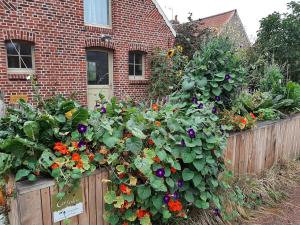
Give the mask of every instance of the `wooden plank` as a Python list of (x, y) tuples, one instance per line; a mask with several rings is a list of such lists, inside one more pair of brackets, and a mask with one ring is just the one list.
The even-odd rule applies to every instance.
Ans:
[[(108, 191), (108, 187), (107, 182), (103, 182), (103, 180), (108, 180), (109, 175), (107, 171), (104, 171), (102, 174), (102, 190), (103, 194), (102, 197), (103, 209), (105, 209), (105, 207), (104, 194)], [(103, 225), (108, 225), (108, 223), (104, 220), (102, 221), (104, 221)], [(104, 211), (105, 213), (105, 210)]]
[(52, 225), (51, 205), (50, 194), (50, 189), (49, 187), (40, 190), (41, 197), (42, 211), (43, 225)]
[(253, 147), (254, 138), (254, 134), (253, 132), (249, 132), (248, 134), (247, 143), (247, 153), (248, 151), (247, 155), (248, 153), (247, 160), (247, 174), (253, 174), (255, 158), (256, 154), (255, 154), (256, 152), (254, 148)]
[(88, 178), (86, 177), (81, 180), (81, 184), (80, 184), (84, 193), (84, 213), (79, 215), (79, 225), (82, 225), (89, 224), (89, 185)]
[(104, 224), (103, 217), (103, 211), (104, 213), (103, 206), (103, 197), (102, 180), (102, 173), (96, 175), (96, 185), (95, 183), (96, 191), (96, 204), (97, 218), (96, 216), (97, 221), (97, 225), (102, 225)]
[(8, 214), (8, 218), (10, 223), (10, 225), (21, 225), (20, 216), (19, 214), (20, 212), (18, 205), (18, 200), (17, 202), (18, 197), (16, 198), (12, 198), (9, 200), (10, 210)]
[(96, 213), (97, 213), (96, 208), (96, 189), (95, 191), (96, 185), (96, 179), (95, 175), (93, 175), (88, 177), (89, 183), (89, 189), (88, 187), (89, 193), (89, 215), (90, 225), (95, 225), (97, 224)]
[(19, 195), (19, 201), (21, 220), (21, 224), (24, 225), (43, 225), (42, 211), (41, 198), (40, 190), (36, 190), (34, 191)]
[[(56, 186), (52, 186), (49, 188), (50, 196), (50, 204), (52, 209), (52, 204), (53, 204), (52, 200), (52, 196), (56, 194), (57, 194), (58, 191)], [(53, 214), (51, 209), (51, 216), (53, 225), (63, 225), (63, 221), (62, 223), (60, 222), (53, 223), (54, 219), (53, 221)]]
[(41, 189), (49, 187), (55, 185), (55, 181), (53, 179), (49, 178), (39, 178), (37, 181), (33, 182), (27, 180), (25, 181), (17, 182), (16, 187), (17, 190), (19, 194), (21, 194), (31, 192), (37, 190), (41, 190)]
[[(225, 157), (224, 155), (225, 164), (228, 170), (233, 171), (233, 157), (235, 149), (234, 150), (234, 145), (235, 137), (233, 136), (229, 136), (231, 137), (228, 137), (227, 143), (227, 147), (225, 151), (224, 150)], [(231, 162), (228, 162), (229, 161)]]

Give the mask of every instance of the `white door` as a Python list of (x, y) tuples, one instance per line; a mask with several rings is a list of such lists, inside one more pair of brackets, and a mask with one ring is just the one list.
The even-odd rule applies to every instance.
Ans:
[(96, 101), (99, 97), (99, 93), (103, 94), (107, 99), (111, 99), (113, 91), (112, 88), (113, 66), (113, 56), (112, 52), (103, 50), (99, 50), (87, 50), (87, 65), (88, 87), (88, 109), (94, 109)]

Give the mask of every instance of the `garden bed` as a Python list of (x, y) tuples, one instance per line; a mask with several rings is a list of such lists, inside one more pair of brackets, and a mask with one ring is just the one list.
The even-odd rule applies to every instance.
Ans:
[[(53, 223), (53, 214), (51, 209), (53, 204), (53, 196), (57, 193), (57, 189), (53, 180), (51, 179), (42, 178), (35, 182), (24, 181), (16, 183), (16, 198), (11, 200), (11, 210), (9, 214), (10, 225), (60, 225), (65, 224), (62, 222)], [(80, 184), (82, 192), (83, 202), (83, 213), (70, 218), (70, 225), (80, 224), (85, 225), (89, 224), (98, 225), (102, 225), (106, 224), (103, 219), (104, 207), (103, 193), (106, 191), (107, 187), (102, 181), (103, 179), (107, 179), (108, 175), (105, 169), (99, 169), (90, 176), (82, 178)]]
[(268, 121), (257, 124), (257, 127), (250, 130), (231, 134), (228, 140), (227, 149), (225, 153), (225, 161), (231, 160), (231, 163), (227, 163), (227, 167), (236, 175), (255, 174), (260, 174), (262, 171), (271, 167), (277, 162), (283, 160), (290, 160), (299, 157), (300, 153), (300, 114), (297, 114), (286, 119), (274, 121)]

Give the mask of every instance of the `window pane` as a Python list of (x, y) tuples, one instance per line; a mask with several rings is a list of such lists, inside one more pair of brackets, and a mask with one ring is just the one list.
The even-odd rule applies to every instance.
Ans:
[(108, 54), (107, 52), (93, 51), (88, 51), (87, 54), (88, 68), (87, 74), (88, 72), (88, 84), (91, 85), (108, 85), (109, 83), (109, 67)]
[(29, 57), (22, 56), (21, 64), (21, 68), (27, 68), (25, 67), (29, 68), (32, 68), (32, 59), (33, 58)]
[(142, 65), (135, 65), (135, 76), (142, 76)]
[(129, 62), (130, 64), (134, 64), (134, 53), (129, 53)]
[(134, 75), (134, 65), (129, 65), (129, 75)]
[(142, 55), (143, 57), (142, 53), (135, 53), (135, 63), (138, 64), (142, 64)]
[(19, 57), (17, 56), (8, 56), (8, 68), (20, 68), (19, 61)]
[(84, 13), (85, 23), (89, 24), (100, 25), (109, 25), (109, 0), (84, 0)]
[(30, 44), (22, 43), (20, 45), (20, 54), (23, 55), (31, 55), (31, 50), (32, 46)]
[(19, 45), (18, 43), (14, 43), (14, 44), (15, 45), (13, 45), (10, 41), (9, 43), (6, 43), (7, 53), (8, 54), (14, 55), (18, 55), (18, 54), (14, 46), (16, 46), (16, 47), (19, 51)]

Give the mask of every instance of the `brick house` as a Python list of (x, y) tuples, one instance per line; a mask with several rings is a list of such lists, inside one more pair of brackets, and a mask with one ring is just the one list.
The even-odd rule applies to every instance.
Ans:
[(220, 36), (227, 37), (234, 43), (236, 47), (241, 47), (246, 48), (250, 46), (251, 44), (242, 22), (238, 14), (237, 10), (233, 10), (218, 14), (196, 20), (183, 24), (179, 24), (178, 20), (172, 21), (176, 30), (180, 31), (180, 26), (184, 26), (186, 24), (191, 24), (195, 26), (196, 33), (193, 35), (195, 36), (203, 34), (203, 31), (207, 30), (211, 32), (214, 36)]
[(95, 99), (100, 91), (108, 97), (114, 95), (118, 97), (128, 95), (137, 100), (143, 99), (147, 94), (148, 79), (151, 74), (150, 59), (151, 52), (158, 47), (165, 49), (173, 46), (176, 34), (163, 12), (155, 0), (55, 0), (51, 1), (41, 0), (0, 0), (0, 88), (5, 97), (5, 101), (9, 102), (13, 96), (23, 95), (32, 100), (32, 91), (30, 83), (26, 78), (31, 73), (35, 74), (39, 82), (42, 96), (50, 96), (60, 93), (67, 95), (75, 92), (78, 100), (83, 104), (93, 108)]

